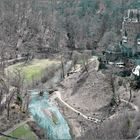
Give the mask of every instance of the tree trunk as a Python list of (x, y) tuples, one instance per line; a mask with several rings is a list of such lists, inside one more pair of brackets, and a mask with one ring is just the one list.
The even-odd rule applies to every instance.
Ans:
[(129, 94), (130, 94), (129, 98), (129, 102), (131, 102), (132, 96), (132, 91), (130, 87)]
[(61, 56), (61, 61), (62, 73), (62, 78), (63, 80), (65, 75), (64, 68), (64, 62), (62, 57)]
[(4, 91), (0, 90), (0, 115), (2, 115), (3, 107), (1, 103), (2, 102), (3, 92)]
[(8, 101), (7, 110), (7, 120), (9, 120), (10, 116), (10, 103)]
[(11, 95), (8, 101), (7, 106), (7, 120), (9, 120), (10, 116), (10, 104), (14, 95), (15, 92), (13, 90), (13, 94), (12, 92)]

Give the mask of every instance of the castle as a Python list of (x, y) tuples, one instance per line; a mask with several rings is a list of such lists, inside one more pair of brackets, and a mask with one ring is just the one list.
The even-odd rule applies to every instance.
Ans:
[(140, 54), (140, 9), (129, 9), (126, 14), (123, 21), (122, 26), (122, 44), (132, 51), (133, 56), (135, 54)]

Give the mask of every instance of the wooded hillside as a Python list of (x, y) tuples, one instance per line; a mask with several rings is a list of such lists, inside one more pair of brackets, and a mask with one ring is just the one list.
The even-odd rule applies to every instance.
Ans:
[(63, 47), (67, 47), (71, 49), (80, 48), (95, 49), (99, 47), (105, 47), (109, 44), (115, 41), (117, 42), (121, 34), (120, 30), (121, 28), (121, 24), (125, 10), (129, 8), (134, 8), (139, 6), (140, 2), (137, 0), (116, 0), (118, 1), (110, 0), (57, 0), (59, 1), (51, 0), (40, 0), (42, 1), (34, 0), (2, 0), (0, 3), (0, 40), (1, 52), (5, 52), (5, 53), (9, 58), (13, 58), (16, 54), (25, 53), (33, 54), (34, 52), (38, 52), (46, 50), (47, 54), (47, 48), (58, 48), (58, 50)]

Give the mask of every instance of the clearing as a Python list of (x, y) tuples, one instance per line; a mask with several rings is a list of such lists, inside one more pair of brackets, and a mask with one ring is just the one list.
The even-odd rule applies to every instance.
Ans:
[(24, 76), (26, 81), (29, 82), (31, 82), (33, 78), (37, 79), (41, 77), (45, 70), (50, 69), (51, 66), (53, 70), (55, 70), (60, 66), (60, 62), (59, 60), (43, 59), (33, 59), (33, 60), (26, 64), (23, 62), (18, 63), (10, 66), (6, 69), (6, 71), (13, 74), (16, 70), (16, 69), (20, 69), (22, 72)]

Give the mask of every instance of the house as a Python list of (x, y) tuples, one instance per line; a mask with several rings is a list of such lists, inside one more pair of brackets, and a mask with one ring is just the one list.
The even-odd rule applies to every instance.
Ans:
[(125, 14), (124, 19), (122, 23), (122, 41), (123, 45), (130, 49), (131, 49), (133, 55), (138, 54), (140, 54), (140, 9), (130, 9), (126, 12), (126, 16)]

